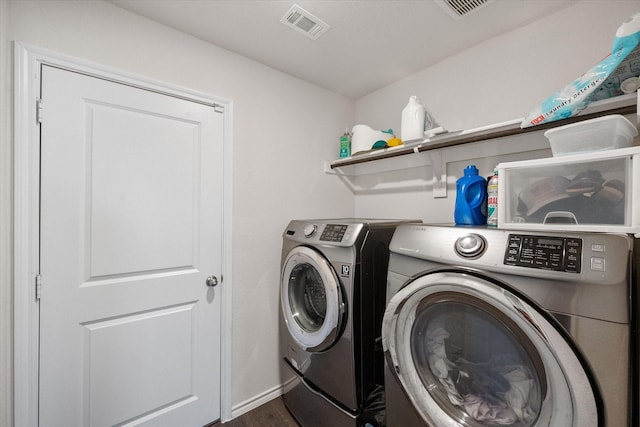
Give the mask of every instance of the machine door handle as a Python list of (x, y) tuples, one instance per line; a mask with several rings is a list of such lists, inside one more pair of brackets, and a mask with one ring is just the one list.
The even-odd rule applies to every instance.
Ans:
[(211, 275), (206, 278), (206, 285), (209, 287), (214, 287), (218, 285), (218, 280), (216, 276), (215, 275)]

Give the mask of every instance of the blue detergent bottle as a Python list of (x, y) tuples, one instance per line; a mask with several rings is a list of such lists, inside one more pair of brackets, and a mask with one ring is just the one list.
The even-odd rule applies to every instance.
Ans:
[(486, 213), (486, 208), (487, 184), (484, 177), (479, 176), (479, 172), (475, 165), (469, 165), (464, 170), (464, 176), (460, 178), (456, 181), (456, 197), (454, 213), (454, 220), (457, 225), (485, 225), (487, 220)]

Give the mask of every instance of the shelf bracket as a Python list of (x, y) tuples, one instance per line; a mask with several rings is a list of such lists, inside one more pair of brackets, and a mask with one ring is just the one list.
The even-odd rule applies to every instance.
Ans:
[(325, 173), (337, 176), (350, 191), (354, 194), (358, 193), (358, 189), (354, 182), (354, 177), (344, 174), (339, 168), (335, 169), (331, 169), (330, 162), (326, 161), (324, 163), (324, 171)]
[(433, 188), (432, 192), (434, 198), (447, 198), (447, 171), (446, 162), (443, 158), (442, 150), (433, 150), (427, 152), (428, 156), (429, 156), (433, 173)]

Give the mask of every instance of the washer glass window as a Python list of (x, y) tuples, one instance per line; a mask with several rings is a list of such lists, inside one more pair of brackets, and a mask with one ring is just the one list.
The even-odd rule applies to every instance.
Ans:
[(466, 425), (515, 425), (524, 427), (534, 425), (539, 415), (546, 392), (545, 374), (543, 364), (534, 346), (512, 320), (482, 301), (469, 296), (456, 295), (454, 300), (448, 295), (439, 294), (423, 300), (416, 309), (415, 321), (411, 330), (410, 341), (411, 353), (420, 380), (439, 406), (451, 416)]
[(303, 263), (295, 266), (292, 270), (289, 276), (289, 302), (293, 316), (297, 324), (306, 331), (311, 332), (315, 332), (319, 330), (324, 323), (327, 309), (327, 298), (325, 289), (325, 285), (319, 272), (311, 264)]
[(332, 266), (319, 252), (307, 247), (296, 247), (290, 251), (283, 265), (281, 289), (281, 305), (284, 318), (289, 332), (298, 345), (307, 351), (324, 351), (333, 345), (338, 338), (344, 321), (346, 310), (343, 303), (341, 286), (338, 278)]

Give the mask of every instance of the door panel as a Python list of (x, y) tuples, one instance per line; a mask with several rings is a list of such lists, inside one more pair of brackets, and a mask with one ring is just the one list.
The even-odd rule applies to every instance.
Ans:
[(206, 277), (221, 271), (222, 154), (223, 116), (209, 106), (44, 65), (42, 75), (44, 118), (41, 128), (41, 270), (43, 285), (40, 306), (40, 425), (53, 426), (170, 425), (201, 426), (220, 417), (220, 296), (217, 288), (206, 287)]
[[(196, 260), (199, 233), (197, 228), (199, 159), (200, 145), (198, 124), (169, 117), (155, 117), (143, 112), (123, 110), (117, 106), (98, 106), (90, 106), (87, 127), (92, 126), (91, 163), (90, 211), (91, 277), (135, 273), (170, 268), (193, 267)], [(114, 128), (112, 123), (119, 123), (120, 127)]]
[[(122, 421), (167, 405), (177, 406), (191, 403), (195, 399), (192, 391), (194, 330), (193, 325), (193, 303), (181, 306), (126, 316), (115, 319), (102, 320), (83, 325), (85, 329), (84, 338), (86, 345), (84, 354), (89, 372), (86, 384), (90, 401), (89, 425), (115, 425)], [(155, 384), (154, 388), (148, 389), (148, 384)]]

